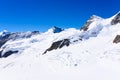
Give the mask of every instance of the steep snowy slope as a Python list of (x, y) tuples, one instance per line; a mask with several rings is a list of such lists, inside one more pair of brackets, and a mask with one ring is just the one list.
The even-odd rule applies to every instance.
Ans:
[(44, 33), (40, 33), (36, 31), (32, 32), (18, 33), (12, 33), (6, 34), (0, 38), (0, 45), (1, 43), (0, 52), (0, 74), (1, 80), (119, 80), (120, 78), (119, 73), (120, 75), (120, 45), (119, 40), (117, 43), (113, 43), (114, 40), (117, 35), (120, 35), (120, 12), (117, 13), (117, 14), (110, 18), (106, 19), (101, 18), (95, 15), (90, 18), (81, 29), (82, 30), (73, 29), (75, 28), (64, 29), (64, 30), (60, 28), (54, 27), (50, 29), (46, 32)]

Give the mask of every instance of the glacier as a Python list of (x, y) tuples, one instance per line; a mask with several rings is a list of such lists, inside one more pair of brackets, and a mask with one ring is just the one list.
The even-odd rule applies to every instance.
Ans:
[[(80, 30), (73, 28), (66, 29), (62, 29), (55, 27), (54, 27), (43, 33), (38, 32), (40, 31), (26, 32), (18, 32), (14, 33), (8, 32), (5, 30), (1, 32), (0, 33), (0, 74), (1, 80), (119, 80), (120, 78), (119, 73), (120, 75), (120, 43), (115, 43), (113, 42), (116, 36), (120, 34), (120, 12), (111, 17), (106, 19), (105, 19), (95, 15), (91, 16), (90, 18), (83, 26)], [(44, 54), (45, 50), (47, 52)], [(66, 40), (68, 40), (67, 42), (66, 44)], [(65, 45), (68, 44), (69, 42), (69, 45)]]

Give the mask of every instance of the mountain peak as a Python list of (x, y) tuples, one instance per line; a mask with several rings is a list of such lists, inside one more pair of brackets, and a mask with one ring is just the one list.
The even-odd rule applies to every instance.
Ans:
[(102, 18), (96, 15), (93, 15), (89, 18), (93, 20), (94, 19), (102, 19)]
[(63, 29), (55, 26), (53, 27), (53, 31), (54, 33), (58, 33), (62, 31), (63, 31)]
[(49, 33), (58, 33), (62, 31), (63, 31), (63, 29), (55, 26), (54, 26), (47, 31)]
[(93, 23), (93, 22), (98, 20), (102, 20), (103, 18), (100, 17), (95, 15), (92, 15), (83, 26), (80, 30), (87, 31), (91, 23)]
[(8, 34), (9, 34), (11, 33), (6, 30), (4, 30), (0, 32), (0, 36), (2, 36), (2, 37)]

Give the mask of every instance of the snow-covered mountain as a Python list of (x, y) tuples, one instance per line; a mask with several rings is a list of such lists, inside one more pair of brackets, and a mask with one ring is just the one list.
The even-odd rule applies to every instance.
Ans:
[(43, 33), (38, 32), (40, 31), (26, 32), (20, 32), (12, 33), (8, 32), (5, 30), (1, 32), (0, 33), (0, 74), (1, 80), (119, 80), (120, 78), (119, 73), (120, 75), (120, 42), (120, 12), (117, 13), (117, 14), (109, 18), (105, 19), (94, 15), (90, 17), (90, 18), (83, 26), (80, 30), (74, 29), (76, 28), (62, 29), (55, 26), (47, 31)]

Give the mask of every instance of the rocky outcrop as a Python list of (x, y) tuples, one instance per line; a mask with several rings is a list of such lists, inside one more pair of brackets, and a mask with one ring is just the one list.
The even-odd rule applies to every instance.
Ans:
[(53, 29), (53, 33), (58, 33), (64, 30), (58, 27), (54, 26)]
[(0, 58), (6, 57), (5, 58), (11, 55), (19, 52), (18, 50), (14, 51), (11, 50), (6, 52), (2, 55), (2, 51), (0, 51)]
[(89, 26), (93, 21), (92, 22), (93, 17), (91, 17), (83, 26), (80, 30), (87, 31), (89, 27)]
[(114, 24), (120, 23), (120, 12), (112, 19), (111, 24), (112, 25), (116, 25)]
[(69, 39), (63, 39), (65, 40), (56, 41), (58, 42), (53, 42), (53, 43), (50, 48), (49, 48), (42, 54), (46, 54), (48, 50), (49, 51), (56, 49), (61, 48), (64, 46), (69, 46), (70, 44), (70, 43)]
[(119, 43), (120, 41), (120, 35), (117, 35), (113, 41), (113, 43)]
[(80, 30), (86, 31), (90, 28), (89, 27), (91, 24), (92, 23), (97, 19), (101, 19), (101, 18), (95, 15), (94, 15), (90, 17), (88, 21), (87, 19), (87, 21)]

